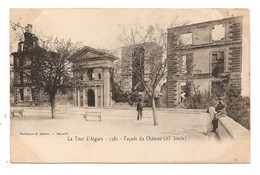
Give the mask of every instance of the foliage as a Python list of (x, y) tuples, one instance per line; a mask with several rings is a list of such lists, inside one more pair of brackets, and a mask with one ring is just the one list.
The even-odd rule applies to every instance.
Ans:
[(132, 106), (139, 101), (139, 98), (140, 100), (142, 95), (138, 92), (136, 91), (131, 91), (133, 92), (127, 93), (127, 95), (129, 104)]
[(209, 92), (206, 92), (206, 91), (202, 93), (198, 90), (199, 88), (194, 85), (193, 81), (187, 81), (186, 84), (184, 91), (185, 93), (186, 91), (186, 97), (185, 104), (186, 108), (193, 109), (206, 109), (211, 106), (212, 106), (212, 98), (210, 96)]
[(44, 91), (49, 97), (52, 109), (52, 118), (54, 118), (55, 113), (55, 98), (56, 94), (61, 93), (59, 94), (64, 94), (68, 93), (71, 89), (73, 85), (71, 80), (72, 76), (69, 58), (77, 49), (76, 45), (72, 44), (70, 40), (66, 41), (55, 38), (56, 39), (50, 38), (45, 41), (41, 47), (37, 47), (31, 51), (29, 58), (30, 58), (31, 64), (30, 72), (25, 74), (31, 82), (34, 89), (43, 89)]
[(226, 101), (227, 107), (227, 115), (239, 123), (246, 128), (250, 130), (250, 98), (248, 97), (244, 97), (240, 95), (240, 91), (235, 88), (231, 86), (227, 92), (227, 98), (228, 100)]
[(122, 91), (121, 87), (120, 82), (114, 82), (114, 78), (115, 77), (111, 76), (111, 80), (112, 94), (112, 99), (117, 102), (127, 102), (129, 101), (128, 94), (123, 91)]
[(227, 116), (228, 116), (236, 121), (246, 128), (250, 130), (250, 98), (241, 96), (241, 94), (240, 90), (233, 86), (230, 82), (229, 76), (224, 76), (222, 80), (218, 82), (218, 84), (213, 88), (211, 96), (209, 92), (200, 93), (192, 81), (187, 82), (185, 92), (187, 92), (186, 96), (185, 107), (191, 109), (207, 109), (211, 106), (216, 106), (218, 102), (218, 97), (224, 97), (226, 105), (227, 105)]

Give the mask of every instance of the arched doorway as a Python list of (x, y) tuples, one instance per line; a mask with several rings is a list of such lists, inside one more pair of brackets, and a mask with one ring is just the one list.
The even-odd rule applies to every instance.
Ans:
[(95, 106), (95, 95), (93, 90), (91, 89), (89, 89), (88, 92), (88, 106)]

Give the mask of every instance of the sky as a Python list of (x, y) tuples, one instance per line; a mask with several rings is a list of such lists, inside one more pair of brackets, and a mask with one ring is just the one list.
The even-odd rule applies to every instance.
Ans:
[[(120, 43), (118, 38), (120, 33), (120, 26), (127, 26), (128, 24), (132, 24), (136, 22), (144, 26), (157, 22), (162, 28), (167, 29), (171, 22), (177, 19), (177, 23), (180, 23), (184, 21), (190, 21), (190, 24), (220, 19), (228, 17), (241, 15), (241, 11), (232, 9), (152, 9), (111, 9), (107, 8), (99, 9), (91, 8), (93, 9), (10, 9), (10, 21), (15, 23), (19, 22), (23, 26), (29, 24), (33, 24), (33, 32), (37, 35), (50, 35), (61, 38), (70, 39), (74, 42), (82, 42), (82, 44), (101, 49), (113, 50), (119, 47)], [(14, 31), (10, 30), (10, 41), (11, 51), (16, 51), (17, 47), (17, 39), (13, 37)], [(248, 87), (249, 81), (249, 75), (248, 71), (244, 71), (244, 75), (243, 82), (244, 86)], [(249, 60), (243, 60), (243, 70), (249, 70)], [(249, 94), (249, 88), (243, 88), (244, 94), (248, 96)]]
[(181, 22), (189, 19), (193, 23), (219, 19), (223, 18), (222, 14), (217, 11), (219, 10), (204, 10), (172, 9), (12, 9), (11, 11), (10, 18), (12, 22), (20, 22), (22, 26), (26, 26), (29, 23), (33, 25), (33, 33), (43, 33), (47, 35), (52, 35), (67, 39), (71, 38), (73, 42), (81, 41), (85, 44), (96, 48), (109, 49), (116, 47), (118, 44), (118, 35), (120, 31), (119, 25), (126, 25), (130, 23), (134, 23), (137, 21), (144, 26), (158, 21), (162, 27), (166, 29), (171, 22), (178, 17), (177, 21)]

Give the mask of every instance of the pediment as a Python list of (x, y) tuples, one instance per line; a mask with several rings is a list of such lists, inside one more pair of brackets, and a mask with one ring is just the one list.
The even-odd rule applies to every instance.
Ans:
[(100, 57), (104, 56), (102, 54), (98, 54), (91, 51), (88, 51), (88, 52), (82, 55), (81, 58), (88, 59)]
[(73, 54), (71, 58), (72, 62), (82, 61), (84, 62), (89, 60), (93, 61), (94, 60), (104, 60), (102, 59), (109, 60), (114, 60), (118, 59), (114, 56), (110, 54), (106, 53), (103, 51), (96, 49), (93, 48), (88, 46), (85, 46), (85, 47), (81, 49), (81, 50), (77, 52), (74, 55)]

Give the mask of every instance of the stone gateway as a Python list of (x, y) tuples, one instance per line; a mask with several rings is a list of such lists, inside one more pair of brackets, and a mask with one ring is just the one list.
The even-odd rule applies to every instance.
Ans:
[(113, 63), (117, 58), (112, 55), (96, 49), (86, 46), (72, 56), (71, 61), (73, 64), (73, 76), (75, 80), (75, 84), (73, 96), (73, 102), (74, 106), (93, 107), (112, 107), (112, 99), (111, 84), (110, 80), (111, 76), (110, 72), (113, 67)]

